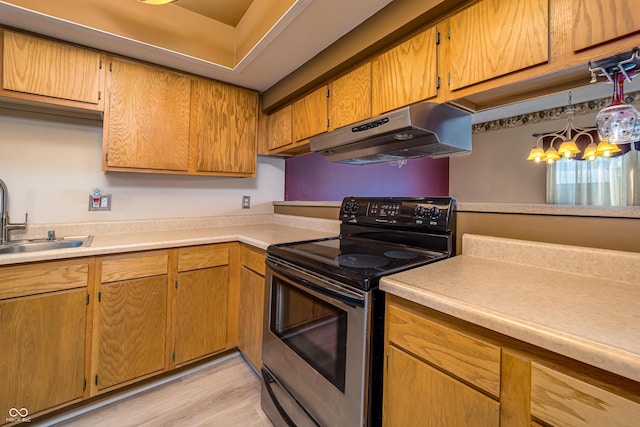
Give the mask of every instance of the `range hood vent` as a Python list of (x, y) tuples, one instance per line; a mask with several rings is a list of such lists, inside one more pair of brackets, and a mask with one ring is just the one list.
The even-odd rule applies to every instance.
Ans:
[(328, 161), (351, 164), (363, 164), (383, 162), (429, 156), (436, 158), (471, 152), (471, 114), (447, 105), (428, 102), (423, 102), (395, 110), (375, 118), (363, 121), (310, 138), (310, 150), (328, 157)]

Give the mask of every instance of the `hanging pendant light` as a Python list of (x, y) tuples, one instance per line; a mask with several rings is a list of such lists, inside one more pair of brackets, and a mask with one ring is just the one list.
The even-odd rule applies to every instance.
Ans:
[(545, 156), (543, 148), (541, 147), (536, 146), (531, 150), (527, 160), (532, 160), (536, 163), (540, 163), (540, 162), (545, 160)]
[(604, 157), (607, 158), (611, 157), (612, 154), (622, 151), (621, 150), (616, 144), (613, 144), (605, 140), (600, 142), (597, 146), (597, 153), (598, 153)]
[(602, 155), (602, 154), (597, 151), (598, 146), (592, 141), (585, 149), (584, 153), (582, 158), (589, 161), (593, 161), (598, 157)]
[(556, 149), (551, 145), (550, 148), (545, 151), (545, 159), (547, 163), (548, 164), (552, 164), (556, 161), (561, 159), (561, 157)]

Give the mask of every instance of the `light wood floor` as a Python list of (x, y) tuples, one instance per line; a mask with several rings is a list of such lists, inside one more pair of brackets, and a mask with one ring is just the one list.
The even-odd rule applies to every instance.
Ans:
[(57, 427), (95, 427), (172, 426), (259, 427), (272, 425), (260, 407), (260, 379), (240, 355), (236, 354), (220, 362), (153, 388), (67, 420), (53, 423)]

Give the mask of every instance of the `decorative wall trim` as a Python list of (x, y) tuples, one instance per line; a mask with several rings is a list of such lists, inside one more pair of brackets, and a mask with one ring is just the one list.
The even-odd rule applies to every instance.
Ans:
[[(507, 128), (513, 128), (530, 124), (561, 119), (569, 106), (563, 106), (526, 114), (475, 124), (472, 127), (472, 133), (480, 133)], [(577, 104), (573, 104), (573, 108), (576, 110), (575, 115), (583, 115), (595, 112), (607, 106), (611, 102), (611, 98), (607, 97)], [(630, 103), (634, 103), (640, 100), (640, 90), (632, 93), (625, 94), (625, 102)]]

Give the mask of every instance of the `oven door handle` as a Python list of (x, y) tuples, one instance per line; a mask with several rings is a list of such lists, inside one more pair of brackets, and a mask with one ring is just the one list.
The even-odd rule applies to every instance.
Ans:
[(287, 278), (290, 281), (295, 284), (300, 285), (324, 295), (335, 299), (348, 305), (355, 306), (364, 307), (365, 303), (365, 298), (354, 294), (348, 293), (342, 290), (336, 285), (327, 282), (323, 285), (318, 284), (304, 278), (300, 277), (301, 272), (297, 274), (292, 272), (287, 267), (276, 262), (271, 259), (267, 258), (266, 263), (272, 270)]

